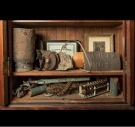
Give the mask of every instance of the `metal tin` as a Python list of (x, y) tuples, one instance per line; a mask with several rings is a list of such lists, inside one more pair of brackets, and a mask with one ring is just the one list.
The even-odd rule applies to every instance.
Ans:
[(36, 39), (35, 35), (35, 31), (34, 29), (20, 28), (13, 28), (13, 59), (15, 63), (15, 71), (18, 72), (22, 72), (29, 71), (33, 70), (33, 63), (35, 60), (35, 39)]
[(110, 95), (113, 96), (118, 96), (118, 78), (110, 78)]
[(45, 93), (46, 91), (47, 86), (45, 85), (41, 86), (39, 86), (31, 89), (31, 97)]

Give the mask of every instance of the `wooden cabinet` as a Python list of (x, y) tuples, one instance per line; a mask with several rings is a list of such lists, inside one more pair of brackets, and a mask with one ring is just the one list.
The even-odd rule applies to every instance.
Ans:
[[(134, 28), (135, 30), (134, 24), (134, 20), (0, 20), (0, 57), (1, 55), (0, 64), (0, 94), (1, 92), (0, 101), (0, 105), (1, 105), (0, 109), (42, 109), (46, 110), (51, 109), (93, 109), (120, 109), (118, 110), (124, 109), (128, 110), (129, 109), (134, 109), (134, 58)], [(114, 41), (114, 51), (120, 53), (121, 62), (121, 66), (122, 66), (120, 71), (92, 71), (88, 73), (82, 71), (78, 69), (66, 71), (55, 71), (57, 70), (49, 71), (32, 71), (20, 73), (18, 72), (14, 72), (13, 55), (13, 38), (12, 28), (31, 28), (35, 29), (36, 33), (36, 41), (43, 40), (79, 40), (82, 46), (85, 46), (85, 42), (84, 34), (94, 34), (113, 33), (115, 38)], [(110, 96), (109, 93), (102, 94), (102, 95), (91, 98), (85, 99), (78, 96), (78, 93), (75, 93), (69, 96), (57, 97), (58, 96), (49, 97), (45, 97), (42, 95), (35, 96), (30, 98), (31, 97), (26, 96), (22, 98), (17, 98), (12, 95), (12, 90), (20, 85), (24, 81), (28, 80), (30, 78), (34, 79), (47, 78), (67, 77), (70, 76), (72, 77), (77, 76), (89, 76), (93, 78), (105, 76), (108, 78), (114, 77), (118, 77), (120, 82), (120, 89), (119, 87), (120, 92), (118, 96), (114, 97)], [(81, 47), (79, 51), (82, 51)]]

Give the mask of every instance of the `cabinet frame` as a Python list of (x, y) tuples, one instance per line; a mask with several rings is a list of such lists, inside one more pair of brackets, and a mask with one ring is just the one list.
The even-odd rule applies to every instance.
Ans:
[[(83, 101), (83, 106), (82, 106), (78, 108), (85, 109), (95, 109), (99, 108), (96, 106), (100, 105), (102, 110), (106, 105), (109, 110), (109, 106), (115, 107), (119, 109), (125, 109), (123, 108), (130, 109), (134, 109), (134, 99), (135, 101), (134, 94), (134, 32), (135, 27), (134, 24), (134, 20), (96, 20), (64, 20), (18, 20), (8, 21), (1, 20), (0, 23), (0, 39), (1, 41), (0, 46), (1, 52), (0, 50), (0, 55), (3, 56), (1, 61), (0, 62), (0, 71), (4, 73), (0, 73), (0, 89), (2, 94), (0, 102), (0, 105), (4, 106), (8, 104), (8, 107), (12, 107), (12, 108), (16, 107), (20, 108), (20, 104), (23, 104), (25, 108), (26, 107), (30, 108), (34, 108), (38, 107), (38, 109), (49, 109), (50, 106), (50, 108), (63, 109), (67, 108), (68, 109), (77, 107), (75, 103), (70, 103), (65, 101), (62, 105), (61, 102), (56, 103), (50, 102), (52, 103), (47, 103), (44, 101), (39, 102), (39, 104), (35, 102), (31, 103), (32, 102), (14, 101), (12, 103), (12, 87), (11, 82), (13, 82), (13, 77), (16, 76), (37, 76), (31, 72), (19, 74), (20, 73), (13, 72), (12, 67), (12, 63), (11, 61), (10, 63), (10, 69), (9, 71), (4, 63), (4, 62), (8, 63), (8, 55), (10, 59), (12, 61), (12, 27), (30, 27), (28, 28), (36, 27), (38, 23), (40, 23), (39, 28), (42, 28), (43, 26), (54, 27), (58, 27), (63, 28), (64, 26), (71, 27), (79, 27), (79, 24), (81, 24), (81, 27), (101, 27), (105, 25), (108, 27), (108, 26), (112, 26), (113, 27), (117, 25), (118, 30), (121, 26), (121, 22), (123, 25), (123, 30), (122, 34), (123, 44), (122, 51), (125, 56), (127, 56), (126, 61), (129, 63), (130, 67), (130, 73), (128, 74), (119, 71), (118, 74), (122, 77), (124, 86), (126, 86), (123, 90), (125, 94), (124, 96), (124, 100), (120, 99), (115, 99), (116, 103), (110, 102), (108, 100), (100, 103), (98, 101), (96, 102)], [(78, 72), (78, 75), (90, 76), (95, 75), (116, 75), (114, 74), (118, 72), (113, 71), (115, 72), (93, 72), (90, 74), (85, 73), (81, 72)], [(48, 77), (49, 76), (57, 76), (57, 73), (50, 71), (49, 70), (49, 74), (45, 73), (41, 74), (39, 71), (39, 75), (42, 76), (44, 75)], [(59, 76), (62, 76), (70, 74), (71, 76), (75, 76), (74, 73), (72, 74), (69, 72), (59, 72)], [(8, 76), (8, 71), (10, 72), (10, 76)], [(53, 103), (52, 105), (50, 104)], [(40, 105), (43, 104), (42, 106)]]

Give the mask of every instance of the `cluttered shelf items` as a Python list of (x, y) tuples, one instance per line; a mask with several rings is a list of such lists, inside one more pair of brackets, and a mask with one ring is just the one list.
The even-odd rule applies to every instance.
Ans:
[[(58, 52), (51, 50), (46, 49), (44, 45), (46, 41), (42, 40), (38, 48), (36, 46), (36, 36), (35, 31), (34, 29), (20, 28), (13, 28), (13, 53), (14, 71), (17, 72), (25, 72), (35, 70), (35, 69), (39, 71), (54, 71), (52, 70), (66, 71), (70, 69), (74, 70), (75, 69), (80, 69), (89, 73), (92, 71), (102, 71), (121, 70), (121, 67), (120, 54), (116, 52), (108, 52), (97, 50), (99, 51), (88, 51), (86, 52), (85, 50), (79, 41), (80, 40), (56, 40), (57, 48), (59, 49)], [(29, 93), (31, 93), (31, 97), (41, 94), (44, 94), (44, 96), (54, 96), (52, 95), (62, 96), (67, 93), (71, 93), (71, 91), (77, 90), (79, 95), (84, 98), (88, 98), (92, 97), (97, 96), (100, 94), (111, 91), (111, 95), (113, 96), (117, 96), (118, 94), (117, 93), (118, 89), (116, 81), (118, 82), (118, 80), (114, 80), (114, 78), (112, 77), (106, 79), (102, 78), (94, 81), (89, 79), (91, 78), (89, 77), (67, 77), (63, 78), (43, 79), (36, 80), (22, 81), (23, 83), (13, 90), (13, 95), (14, 95), (20, 98), (24, 96)], [(83, 51), (84, 52), (80, 52), (75, 46), (76, 45), (81, 47)], [(94, 44), (101, 44), (99, 43), (95, 43), (94, 41)], [(116, 76), (115, 79), (119, 79)], [(70, 52), (72, 51), (72, 48), (74, 52)], [(34, 61), (38, 61), (37, 65), (37, 62)], [(55, 42), (55, 40), (52, 41)], [(75, 44), (74, 46), (73, 43)]]

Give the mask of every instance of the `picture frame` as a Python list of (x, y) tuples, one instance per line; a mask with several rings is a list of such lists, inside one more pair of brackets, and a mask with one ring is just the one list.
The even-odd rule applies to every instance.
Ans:
[(72, 57), (74, 53), (79, 51), (79, 44), (76, 42), (79, 40), (44, 40), (43, 42), (43, 46), (44, 50), (48, 50), (58, 52), (56, 53), (60, 52), (61, 49), (64, 44), (67, 43), (67, 44), (66, 48), (68, 48), (61, 51), (63, 52), (70, 55)]
[(111, 52), (114, 52), (114, 34), (112, 33), (108, 34), (85, 34), (85, 50), (86, 52), (95, 51)]

